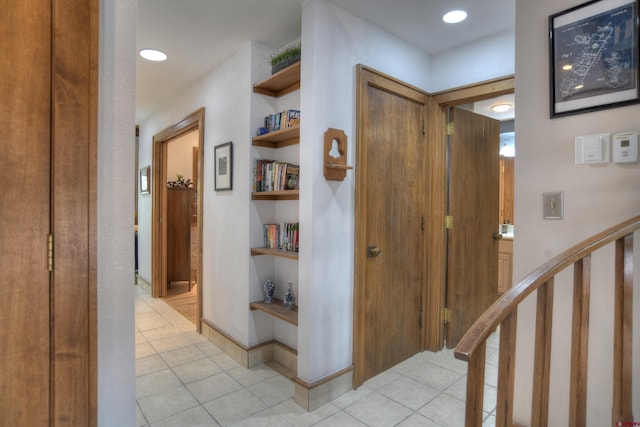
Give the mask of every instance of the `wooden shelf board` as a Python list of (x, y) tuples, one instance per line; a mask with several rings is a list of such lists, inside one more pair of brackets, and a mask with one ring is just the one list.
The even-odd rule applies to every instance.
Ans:
[(253, 138), (252, 143), (255, 146), (259, 146), (273, 148), (279, 148), (299, 144), (300, 126), (296, 125), (289, 128), (268, 133)]
[(279, 97), (299, 89), (300, 87), (300, 61), (274, 74), (267, 79), (259, 83), (254, 85), (254, 92), (274, 97)]
[(269, 255), (297, 260), (299, 252), (285, 251), (276, 249), (262, 248), (251, 248), (251, 256), (264, 255)]
[(252, 200), (299, 200), (299, 190), (297, 189), (295, 190), (272, 191), (268, 192), (252, 192)]
[(262, 311), (281, 320), (297, 326), (298, 324), (298, 312), (297, 307), (293, 310), (289, 310), (283, 307), (283, 301), (279, 299), (274, 299), (274, 302), (270, 304), (260, 301), (250, 303), (250, 310), (257, 310)]

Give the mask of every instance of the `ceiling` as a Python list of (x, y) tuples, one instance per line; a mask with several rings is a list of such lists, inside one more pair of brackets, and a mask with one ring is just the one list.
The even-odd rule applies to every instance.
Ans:
[[(144, 120), (153, 112), (154, 108), (207, 74), (250, 40), (277, 48), (299, 37), (301, 32), (301, 0), (138, 0), (137, 48), (155, 48), (164, 51), (169, 57), (166, 62), (156, 63), (137, 57), (136, 98), (136, 122)], [(515, 0), (327, 0), (338, 6), (379, 26), (395, 36), (413, 44), (431, 55), (492, 35), (514, 29), (515, 23)], [(461, 8), (469, 13), (467, 20), (460, 24), (448, 25), (441, 21), (442, 14), (454, 8)]]

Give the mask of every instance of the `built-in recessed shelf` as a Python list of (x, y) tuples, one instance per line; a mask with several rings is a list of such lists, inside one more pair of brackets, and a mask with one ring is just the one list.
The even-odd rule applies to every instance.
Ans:
[(252, 192), (252, 200), (299, 200), (299, 189), (294, 190), (271, 191), (259, 192)]
[(265, 255), (269, 255), (298, 260), (298, 252), (280, 250), (276, 249), (262, 248), (251, 248), (251, 256)]
[(267, 79), (254, 85), (253, 92), (275, 97), (279, 97), (297, 90), (300, 88), (300, 77), (301, 63), (298, 62), (274, 74)]
[(282, 300), (278, 299), (274, 299), (274, 302), (269, 304), (263, 301), (259, 301), (250, 303), (250, 310), (258, 310), (266, 313), (272, 316), (284, 321), (297, 326), (298, 322), (298, 314), (297, 307), (293, 310), (289, 310), (284, 308)]
[(254, 146), (258, 146), (272, 148), (279, 148), (299, 144), (300, 129), (300, 125), (297, 125), (284, 129), (267, 133), (253, 138), (252, 142)]

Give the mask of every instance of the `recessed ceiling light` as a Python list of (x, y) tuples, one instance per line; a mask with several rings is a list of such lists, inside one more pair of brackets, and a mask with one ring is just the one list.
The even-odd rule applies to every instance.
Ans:
[(452, 24), (461, 22), (465, 20), (467, 16), (466, 12), (462, 10), (454, 10), (445, 14), (442, 19), (445, 23), (449, 23)]
[(507, 111), (511, 109), (512, 107), (512, 105), (508, 103), (498, 103), (500, 104), (496, 104), (490, 107), (491, 110), (498, 113), (502, 113)]
[(167, 55), (163, 52), (155, 49), (143, 49), (139, 51), (140, 56), (148, 60), (157, 62), (164, 61), (167, 59)]

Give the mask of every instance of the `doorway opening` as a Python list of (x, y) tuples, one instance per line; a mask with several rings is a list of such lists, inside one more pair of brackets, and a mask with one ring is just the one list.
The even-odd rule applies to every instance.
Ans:
[(197, 250), (198, 245), (197, 224), (197, 170), (199, 146), (199, 137), (198, 130), (196, 129), (167, 142), (167, 157), (166, 161), (167, 179), (166, 197), (167, 201), (167, 209), (165, 213), (165, 223), (167, 230), (166, 248), (167, 252), (167, 280), (163, 283), (162, 296), (169, 305), (193, 323), (197, 325), (197, 290), (198, 286), (197, 267), (198, 263)]
[(152, 297), (163, 297), (167, 303), (195, 324), (197, 331), (201, 332), (202, 294), (202, 204), (204, 128), (204, 108), (201, 108), (177, 123), (153, 136), (152, 199)]

